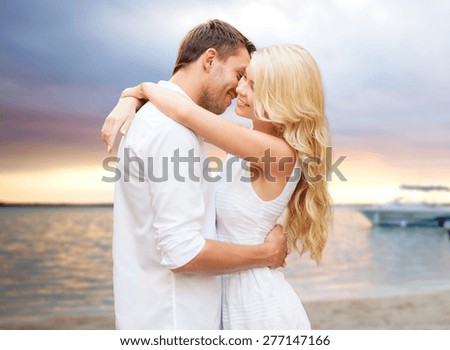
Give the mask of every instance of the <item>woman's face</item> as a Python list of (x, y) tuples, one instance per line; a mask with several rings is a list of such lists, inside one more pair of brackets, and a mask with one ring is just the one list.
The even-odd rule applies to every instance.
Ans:
[(237, 94), (237, 101), (235, 109), (236, 114), (242, 117), (250, 119), (254, 119), (255, 114), (254, 110), (253, 99), (253, 86), (254, 82), (252, 69), (250, 65), (248, 65), (244, 74), (240, 80), (238, 86), (236, 90)]

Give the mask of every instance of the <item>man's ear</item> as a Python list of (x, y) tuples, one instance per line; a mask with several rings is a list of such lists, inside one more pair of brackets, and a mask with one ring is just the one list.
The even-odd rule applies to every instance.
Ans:
[(215, 48), (210, 48), (206, 50), (202, 56), (203, 56), (203, 66), (206, 71), (208, 71), (213, 67), (214, 63), (214, 61), (218, 59), (218, 53)]

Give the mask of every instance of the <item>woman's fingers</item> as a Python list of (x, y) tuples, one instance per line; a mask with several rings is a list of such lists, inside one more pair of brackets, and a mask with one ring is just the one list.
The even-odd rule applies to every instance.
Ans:
[(120, 129), (120, 131), (122, 135), (126, 135), (127, 132), (135, 116), (135, 114), (133, 113), (131, 114), (130, 114)]
[(114, 144), (117, 134), (121, 125), (119, 121), (112, 115), (109, 115), (105, 120), (105, 121), (102, 127), (101, 133), (102, 139), (107, 148), (108, 153), (111, 153), (112, 148)]
[(136, 109), (137, 108), (136, 99), (132, 98), (121, 98), (118, 103), (115, 107), (109, 114), (105, 120), (101, 131), (102, 139), (106, 146), (109, 153), (110, 153), (115, 143), (116, 138), (119, 131), (124, 135), (126, 134), (130, 125), (134, 118)]

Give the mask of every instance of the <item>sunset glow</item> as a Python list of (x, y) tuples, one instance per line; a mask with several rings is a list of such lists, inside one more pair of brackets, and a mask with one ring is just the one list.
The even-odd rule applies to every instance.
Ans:
[[(236, 26), (259, 47), (282, 43), (297, 43), (307, 48), (315, 58), (321, 70), (326, 100), (326, 110), (333, 141), (334, 159), (345, 157), (339, 168), (347, 182), (334, 177), (330, 183), (330, 191), (336, 203), (381, 203), (396, 196), (400, 184), (450, 186), (450, 79), (448, 34), (448, 3), (441, 2), (428, 6), (415, 2), (367, 1), (295, 1), (271, 2), (231, 0), (225, 4), (205, 1), (189, 2), (173, 6), (164, 3), (122, 4), (104, 2), (93, 4), (83, 2), (30, 4), (25, 6), (11, 2), (6, 5), (1, 29), (0, 82), (0, 201), (19, 203), (112, 203), (114, 184), (101, 182), (103, 174), (102, 161), (107, 155), (100, 138), (100, 129), (105, 117), (114, 106), (122, 90), (143, 81), (169, 80), (179, 44), (187, 30), (209, 18), (220, 18)], [(232, 105), (223, 117), (241, 122), (234, 114)], [(438, 202), (450, 202), (449, 196), (445, 193), (435, 197)]]

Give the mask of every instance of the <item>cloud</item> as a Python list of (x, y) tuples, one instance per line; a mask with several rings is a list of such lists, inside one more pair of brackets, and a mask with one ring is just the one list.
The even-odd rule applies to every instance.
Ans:
[(364, 131), (369, 127), (376, 128), (383, 127), (384, 123), (373, 124), (374, 119), (400, 123), (411, 122), (420, 124), (424, 113), (441, 121), (447, 117), (450, 74), (446, 58), (450, 53), (449, 37), (444, 37), (449, 28), (445, 13), (450, 8), (446, 1), (437, 1), (431, 7), (419, 2), (361, 1), (231, 1), (226, 4), (216, 2), (196, 1), (173, 2), (143, 1), (130, 3), (105, 1), (66, 3), (30, 1), (26, 7), (17, 3), (3, 3), (1, 44), (8, 49), (0, 57), (0, 62), (8, 69), (0, 75), (1, 79), (60, 87), (62, 93), (73, 88), (76, 96), (82, 89), (97, 91), (98, 105), (103, 107), (107, 99), (102, 96), (115, 88), (122, 88), (142, 80), (158, 80), (170, 76), (179, 41), (190, 28), (206, 19), (218, 17), (230, 22), (246, 34), (259, 46), (290, 42), (299, 43), (312, 52), (321, 67), (327, 95), (328, 114), (334, 128)]
[[(23, 121), (27, 127), (21, 128), (17, 118), (15, 127), (0, 131), (7, 150), (16, 147), (14, 153), (26, 152), (26, 137), (36, 138), (36, 144), (56, 148), (61, 156), (78, 141), (90, 146), (97, 142), (98, 129), (105, 115), (114, 105), (121, 90), (142, 81), (155, 81), (169, 78), (180, 40), (190, 28), (210, 18), (220, 18), (236, 26), (259, 47), (282, 43), (299, 43), (310, 51), (320, 66), (326, 95), (326, 109), (337, 149), (355, 158), (353, 169), (365, 167), (364, 159), (374, 159), (395, 174), (402, 158), (402, 167), (429, 174), (436, 170), (443, 179), (447, 176), (450, 122), (450, 64), (450, 25), (448, 21), (450, 1), (436, 0), (432, 5), (421, 1), (355, 0), (278, 0), (210, 2), (203, 0), (173, 1), (87, 1), (65, 2), (28, 0), (17, 2), (1, 2), (0, 7), (0, 106), (15, 109), (19, 115), (29, 108), (41, 117), (40, 136), (31, 129), (36, 126), (29, 118)], [(55, 120), (61, 121), (74, 130), (64, 132)], [(237, 120), (230, 108), (224, 116), (231, 120)], [(358, 158), (357, 152), (373, 156)], [(4, 165), (6, 151), (0, 155)], [(82, 129), (86, 137), (76, 134)], [(76, 151), (66, 153), (74, 157)], [(83, 153), (88, 147), (79, 147)]]

